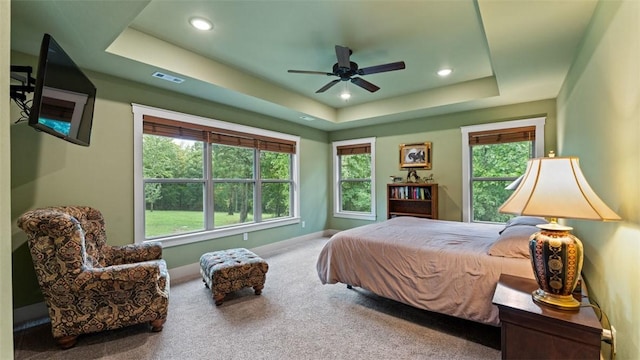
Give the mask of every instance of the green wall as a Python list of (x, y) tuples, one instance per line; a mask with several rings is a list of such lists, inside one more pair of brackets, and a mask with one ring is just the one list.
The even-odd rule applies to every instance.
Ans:
[[(301, 176), (300, 192), (301, 218), (307, 223), (304, 229), (299, 224), (252, 232), (246, 242), (236, 235), (187, 245), (165, 248), (164, 256), (170, 268), (196, 263), (203, 252), (232, 247), (253, 247), (324, 230), (327, 223), (326, 215), (328, 186), (328, 157), (316, 157), (330, 152), (326, 132), (158, 89), (102, 74), (87, 72), (99, 91), (95, 106), (94, 123), (90, 148), (71, 144), (46, 134), (35, 131), (23, 122), (10, 126), (11, 138), (11, 205), (13, 280), (13, 307), (17, 308), (42, 301), (42, 297), (33, 271), (25, 235), (15, 224), (18, 217), (27, 210), (39, 207), (68, 204), (90, 205), (101, 210), (106, 219), (108, 244), (121, 245), (133, 242), (133, 117), (130, 103), (137, 103), (301, 136), (300, 154)], [(35, 57), (13, 52), (10, 63), (35, 66)], [(20, 117), (14, 106), (11, 113), (11, 123)]]
[(584, 243), (585, 261), (583, 270), (590, 294), (601, 306), (617, 330), (618, 359), (640, 359), (640, 305), (640, 267), (637, 260), (640, 255), (640, 100), (640, 1), (605, 1), (599, 3), (580, 52), (558, 97), (558, 136), (559, 154), (565, 156), (574, 155), (580, 157), (581, 168), (592, 187), (607, 204), (623, 218), (622, 222), (608, 223), (581, 221), (571, 221), (574, 232)]
[[(545, 126), (545, 150), (556, 150), (556, 105), (554, 99), (532, 102), (412, 120), (393, 124), (379, 125), (333, 132), (329, 135), (330, 141), (334, 141), (367, 137), (376, 137), (376, 203), (377, 221), (386, 220), (386, 186), (391, 175), (406, 177), (406, 171), (399, 170), (399, 145), (409, 143), (432, 142), (433, 155), (432, 170), (418, 170), (419, 176), (424, 177), (433, 174), (434, 180), (439, 186), (439, 205), (438, 210), (440, 219), (458, 221), (462, 221), (462, 137), (460, 127), (465, 126), (543, 116), (547, 118)], [(344, 229), (368, 223), (367, 221), (329, 217), (329, 227), (333, 229)]]

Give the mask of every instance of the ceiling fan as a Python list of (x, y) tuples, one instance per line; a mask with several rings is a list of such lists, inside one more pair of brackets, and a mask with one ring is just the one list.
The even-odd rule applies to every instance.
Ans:
[(405, 69), (405, 65), (404, 61), (395, 62), (362, 68), (358, 68), (358, 64), (350, 60), (350, 56), (353, 51), (347, 47), (336, 45), (335, 50), (338, 62), (333, 65), (332, 72), (311, 71), (301, 70), (288, 70), (289, 73), (312, 74), (316, 74), (330, 76), (336, 76), (340, 79), (333, 80), (315, 92), (322, 93), (341, 81), (350, 81), (354, 84), (363, 88), (373, 93), (381, 88), (355, 75), (363, 76), (371, 74), (391, 71)]

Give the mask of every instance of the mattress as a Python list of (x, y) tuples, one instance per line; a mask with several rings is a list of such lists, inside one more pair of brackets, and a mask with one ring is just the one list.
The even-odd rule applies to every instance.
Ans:
[(498, 309), (491, 301), (499, 278), (502, 273), (529, 278), (534, 278), (530, 260), (526, 258), (514, 258), (488, 255), (488, 251), (505, 225), (467, 223), (407, 217), (398, 217), (389, 220), (343, 231), (334, 235), (321, 250), (317, 262), (317, 272), (322, 284), (342, 283), (363, 288), (383, 297), (391, 299), (419, 308), (491, 325), (499, 325)]

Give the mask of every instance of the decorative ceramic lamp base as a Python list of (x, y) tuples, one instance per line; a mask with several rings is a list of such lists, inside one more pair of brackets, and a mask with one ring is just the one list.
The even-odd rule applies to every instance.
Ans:
[(581, 305), (572, 295), (580, 275), (583, 263), (583, 246), (579, 239), (568, 232), (573, 228), (553, 223), (540, 225), (541, 231), (532, 235), (529, 246), (533, 269), (539, 288), (531, 294), (535, 302), (563, 310), (577, 310)]
[(532, 294), (533, 300), (544, 305), (550, 306), (562, 310), (578, 310), (581, 305), (572, 295), (564, 296), (556, 295), (547, 293), (541, 289), (536, 289)]

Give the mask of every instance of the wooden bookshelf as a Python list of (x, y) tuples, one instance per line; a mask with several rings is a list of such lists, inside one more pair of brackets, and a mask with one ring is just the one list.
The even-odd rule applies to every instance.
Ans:
[(438, 219), (438, 184), (434, 183), (393, 183), (387, 185), (387, 219), (398, 216), (410, 216), (435, 219)]

